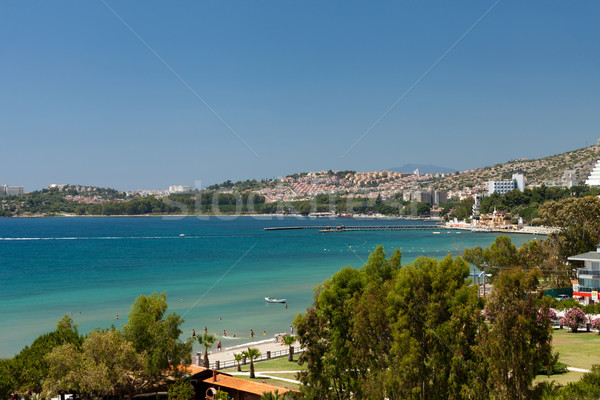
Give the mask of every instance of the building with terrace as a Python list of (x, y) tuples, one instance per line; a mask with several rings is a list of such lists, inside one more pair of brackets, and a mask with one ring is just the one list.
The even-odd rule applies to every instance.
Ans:
[(584, 261), (584, 267), (577, 269), (577, 283), (573, 284), (573, 296), (583, 302), (585, 305), (598, 302), (598, 293), (600, 290), (600, 245), (598, 245), (595, 251), (588, 252), (569, 257), (569, 261)]

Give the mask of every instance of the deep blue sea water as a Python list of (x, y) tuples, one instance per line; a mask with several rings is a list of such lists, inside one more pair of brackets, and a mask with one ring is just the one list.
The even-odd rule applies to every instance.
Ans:
[[(185, 318), (184, 331), (186, 336), (207, 326), (209, 331), (221, 336), (226, 329), (229, 337), (222, 340), (224, 347), (249, 341), (250, 328), (258, 335), (253, 340), (262, 340), (264, 330), (269, 338), (275, 333), (288, 331), (295, 315), (306, 310), (312, 303), (313, 288), (344, 266), (361, 267), (376, 245), (384, 245), (389, 254), (395, 247), (402, 250), (404, 264), (420, 256), (444, 257), (448, 253), (456, 254), (466, 248), (489, 245), (498, 235), (463, 231), (393, 231), (322, 233), (315, 230), (264, 231), (264, 227), (306, 225), (370, 225), (423, 224), (417, 221), (366, 219), (311, 219), (256, 217), (221, 218), (103, 217), (66, 218), (20, 218), (0, 219), (0, 357), (10, 357), (41, 334), (53, 330), (61, 316), (71, 313), (83, 334), (97, 327), (121, 326), (126, 323), (130, 306), (138, 295), (166, 291), (170, 311), (176, 312)], [(265, 296), (286, 297), (288, 306), (264, 303)], [(534, 237), (525, 235), (510, 235), (517, 246)]]

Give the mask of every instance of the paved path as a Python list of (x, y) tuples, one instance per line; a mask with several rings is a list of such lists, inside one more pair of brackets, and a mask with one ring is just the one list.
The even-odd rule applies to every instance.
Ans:
[(588, 370), (574, 367), (567, 367), (567, 370), (573, 372), (578, 372), (589, 373), (592, 371)]
[[(256, 371), (255, 374), (257, 379), (260, 378), (265, 378), (283, 381), (296, 384), (301, 385), (301, 382), (291, 379), (281, 377), (274, 375), (269, 374), (288, 373), (296, 373), (299, 371), (264, 371), (260, 372)], [(230, 372), (231, 375), (238, 376), (249, 376), (249, 372)]]
[[(260, 341), (246, 343), (226, 348), (219, 352), (215, 350), (209, 353), (209, 360), (211, 364), (217, 361), (223, 362), (226, 361), (234, 361), (234, 353), (240, 353), (247, 350), (249, 347), (256, 348), (262, 353), (260, 354), (265, 356), (267, 351), (271, 351), (274, 357), (274, 353), (280, 351), (286, 350), (289, 348), (281, 343), (276, 343), (274, 338)], [(298, 352), (299, 344), (297, 341), (294, 345), (295, 351)], [(204, 355), (201, 352), (201, 357)]]

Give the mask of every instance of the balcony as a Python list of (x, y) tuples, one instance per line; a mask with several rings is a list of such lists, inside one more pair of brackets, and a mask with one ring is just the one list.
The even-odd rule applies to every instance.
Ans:
[(575, 289), (575, 285), (573, 285), (573, 288), (574, 292), (585, 293), (590, 293), (593, 291), (599, 291), (600, 293), (600, 287), (592, 287), (578, 286), (576, 291)]
[(587, 279), (600, 279), (600, 270), (582, 269), (578, 269), (577, 272), (577, 276), (578, 278)]

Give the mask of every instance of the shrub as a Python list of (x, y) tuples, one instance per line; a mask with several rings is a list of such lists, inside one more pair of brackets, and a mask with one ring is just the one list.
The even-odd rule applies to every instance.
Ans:
[(599, 330), (599, 335), (600, 333), (600, 318), (595, 318), (591, 323), (592, 328), (595, 329)]
[(563, 320), (565, 325), (571, 328), (573, 332), (577, 332), (578, 327), (583, 324), (587, 321), (587, 319), (584, 313), (581, 309), (577, 307), (573, 307), (565, 313)]
[(540, 308), (537, 318), (538, 322), (542, 322), (542, 321), (544, 317), (549, 321), (553, 321), (557, 320), (557, 315), (554, 309), (550, 308), (546, 310)]

